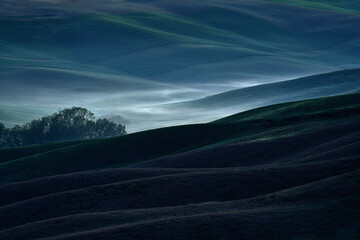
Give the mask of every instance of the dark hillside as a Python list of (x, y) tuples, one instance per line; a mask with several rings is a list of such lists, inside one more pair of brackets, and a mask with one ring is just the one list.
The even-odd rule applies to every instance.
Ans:
[[(240, 239), (344, 239), (357, 240), (360, 236), (358, 227), (360, 223), (359, 213), (360, 161), (360, 101), (359, 94), (353, 94), (270, 106), (242, 113), (207, 124), (181, 126), (148, 131), (110, 139), (80, 142), (75, 144), (57, 143), (13, 149), (9, 159), (2, 162), (0, 169), (3, 184), (0, 188), (0, 239), (112, 239), (120, 237), (124, 239)], [(25, 156), (18, 159), (13, 156)]]

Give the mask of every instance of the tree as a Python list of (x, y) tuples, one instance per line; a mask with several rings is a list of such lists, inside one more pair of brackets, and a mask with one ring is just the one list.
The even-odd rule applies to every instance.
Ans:
[(69, 140), (78, 139), (89, 139), (88, 135), (89, 127), (86, 125), (92, 125), (89, 123), (95, 120), (94, 114), (85, 108), (77, 107), (70, 108), (64, 109), (54, 114), (49, 117), (49, 130), (48, 135), (50, 141)]
[(114, 123), (107, 119), (97, 119), (95, 123), (93, 129), (91, 133), (91, 138), (106, 138), (123, 135), (126, 134), (125, 127), (119, 124)]
[(0, 126), (0, 148), (6, 148), (47, 142), (73, 140), (85, 139), (104, 138), (119, 136), (126, 134), (125, 126), (113, 122), (107, 119), (99, 119), (95, 120), (94, 114), (85, 108), (77, 107), (72, 107), (61, 110), (49, 116), (42, 117), (41, 119), (34, 120), (21, 126), (18, 125), (10, 129), (6, 129), (2, 123)]
[(4, 124), (0, 123), (0, 148), (6, 148), (7, 146), (8, 131)]
[(23, 145), (23, 128), (19, 125), (15, 125), (13, 128), (9, 129), (7, 140), (7, 148), (9, 148), (18, 147)]
[(34, 120), (30, 122), (23, 125), (22, 130), (22, 139), (23, 145), (27, 145), (39, 143), (46, 142), (48, 141), (47, 136), (49, 129), (49, 124), (48, 117), (43, 117), (42, 119)]
[(6, 128), (4, 124), (0, 123), (0, 136), (4, 136), (2, 135), (5, 134)]

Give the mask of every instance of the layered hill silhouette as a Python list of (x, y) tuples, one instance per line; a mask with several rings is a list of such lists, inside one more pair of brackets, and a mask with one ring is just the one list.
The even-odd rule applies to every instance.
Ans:
[[(146, 8), (148, 4), (137, 2), (137, 9), (121, 12), (117, 14), (109, 12), (93, 14), (63, 14), (35, 17), (23, 17), (3, 16), (2, 27), (4, 34), (2, 38), (2, 68), (3, 77), (20, 80), (24, 74), (43, 76), (43, 81), (39, 78), (37, 83), (66, 74), (68, 79), (74, 79), (78, 73), (85, 77), (106, 79), (105, 74), (111, 72), (121, 76), (125, 75), (125, 80), (120, 86), (126, 86), (132, 82), (126, 80), (126, 76), (131, 76), (170, 83), (189, 84), (196, 77), (197, 83), (228, 82), (237, 79), (263, 81), (264, 79), (294, 76), (299, 72), (310, 74), (332, 70), (356, 63), (359, 33), (356, 27), (360, 20), (359, 16), (341, 11), (322, 11), (310, 8), (296, 7), (262, 1), (246, 1), (235, 4), (225, 1), (212, 4), (206, 2), (198, 4), (178, 3), (183, 7), (175, 8), (176, 4), (165, 1), (155, 1), (153, 5), (158, 11), (150, 11)], [(330, 33), (326, 26), (333, 26)], [(323, 32), (326, 32), (326, 42), (324, 40)], [(315, 21), (319, 24), (306, 24)], [(23, 41), (30, 37), (32, 41)], [(291, 13), (293, 18), (287, 18)]]
[(0, 150), (0, 239), (143, 239), (240, 239), (358, 239), (360, 235), (358, 227), (360, 222), (359, 212), (360, 162), (360, 93), (273, 105), (244, 112), (206, 124), (185, 125), (142, 132), (110, 139), (53, 143), (6, 150)]
[(282, 0), (267, 0), (271, 2), (281, 3), (285, 3), (291, 5), (310, 8), (314, 8), (326, 10), (331, 11), (337, 11), (351, 13), (355, 14), (359, 14), (360, 8), (360, 4), (357, 2), (346, 0), (342, 0), (338, 1), (334, 0), (315, 0), (317, 1), (301, 0), (288, 1)]
[(317, 75), (291, 80), (249, 87), (222, 93), (197, 100), (170, 105), (172, 108), (177, 107), (183, 107), (210, 110), (222, 110), (225, 108), (231, 108), (234, 112), (236, 109), (253, 108), (278, 103), (301, 100), (343, 94), (359, 91), (360, 87), (360, 69), (351, 69), (340, 71)]
[(205, 0), (196, 2), (188, 0), (56, 0), (50, 1), (28, 0), (1, 0), (0, 8), (0, 121), (11, 127), (32, 120), (63, 108), (77, 105), (91, 109), (99, 117), (104, 116), (126, 122), (129, 132), (138, 132), (115, 138), (57, 142), (0, 150), (0, 240), (126, 239), (212, 239), (277, 240), (360, 239), (360, 37), (360, 2), (353, 0)]
[[(201, 98), (208, 95), (238, 88), (290, 79), (302, 76), (358, 67), (359, 43), (360, 32), (357, 27), (360, 23), (358, 4), (354, 1), (258, 0), (234, 1), (230, 0), (193, 2), (173, 0), (139, 1), (80, 1), (70, 5), (68, 1), (5, 1), (1, 2), (0, 26), (1, 30), (0, 45), (0, 84), (7, 87), (0, 89), (1, 110), (22, 106), (24, 118), (14, 117), (5, 121), (9, 124), (23, 123), (21, 119), (27, 119), (55, 111), (59, 107), (67, 107), (71, 104), (109, 112), (116, 111), (133, 121), (140, 118), (137, 114), (143, 104), (153, 105)], [(45, 105), (43, 98), (51, 99)], [(119, 109), (110, 106), (114, 102)], [(12, 114), (19, 114), (18, 108)], [(63, 106), (55, 106), (59, 101)], [(34, 113), (29, 116), (29, 108)]]
[[(272, 104), (330, 96), (341, 94), (348, 94), (360, 92), (360, 69), (357, 68), (316, 75), (290, 80), (273, 83), (259, 85), (251, 87), (242, 88), (190, 101), (183, 101), (175, 103), (157, 105), (153, 108), (145, 108), (148, 113), (152, 109), (161, 113), (156, 116), (150, 115), (149, 121), (153, 121), (153, 123), (146, 123), (145, 129), (149, 128), (157, 128), (163, 124), (168, 125), (172, 124), (177, 125), (182, 122), (202, 122), (215, 119), (219, 116), (230, 115), (242, 111)], [(29, 109), (17, 107), (0, 106), (0, 120), (8, 126), (22, 120), (27, 119), (29, 120), (43, 116), (47, 112), (40, 109)], [(135, 116), (140, 117), (149, 115), (138, 112)], [(167, 85), (163, 85), (158, 91), (165, 91)], [(144, 120), (136, 123), (145, 125)], [(140, 86), (134, 81), (133, 87)], [(183, 91), (179, 87), (177, 91)]]

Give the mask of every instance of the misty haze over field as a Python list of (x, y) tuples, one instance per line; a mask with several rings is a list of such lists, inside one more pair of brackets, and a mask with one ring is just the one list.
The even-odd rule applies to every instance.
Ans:
[[(273, 103), (259, 96), (258, 103), (240, 103), (232, 108), (200, 109), (168, 104), (194, 100), (232, 90), (322, 73), (336, 71), (360, 66), (360, 28), (359, 6), (355, 3), (350, 6), (346, 1), (333, 1), (329, 4), (318, 4), (313, 7), (310, 2), (285, 4), (281, 1), (250, 0), (242, 1), (228, 0), (222, 1), (212, 0), (199, 2), (162, 0), (146, 1), (93, 1), (30, 0), (22, 1), (3, 0), (0, 4), (0, 120), (8, 126), (25, 122), (66, 107), (81, 106), (90, 109), (99, 117), (105, 116), (125, 122), (129, 132), (174, 125), (209, 121), (244, 110)], [(324, 92), (320, 96), (332, 95)]]
[(0, 240), (140, 240), (239, 240), (360, 240), (360, 0), (46, 0), (0, 0)]

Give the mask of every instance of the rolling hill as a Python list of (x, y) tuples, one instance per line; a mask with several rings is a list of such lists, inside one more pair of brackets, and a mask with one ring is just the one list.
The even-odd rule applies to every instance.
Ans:
[(358, 2), (350, 0), (339, 0), (341, 1), (333, 0), (318, 0), (314, 1), (302, 0), (292, 0), (288, 1), (280, 0), (267, 0), (269, 1), (277, 3), (282, 3), (297, 6), (311, 8), (316, 8), (331, 11), (336, 11), (355, 14), (360, 14), (360, 5)]
[[(79, 68), (83, 65), (94, 68), (101, 72), (112, 71), (119, 74), (123, 72), (130, 76), (184, 85), (192, 81), (196, 73), (197, 83), (225, 82), (236, 81), (270, 81), (269, 77), (284, 78), (292, 75), (317, 73), (337, 69), (350, 64), (357, 64), (358, 44), (357, 40), (360, 33), (355, 30), (360, 17), (332, 12), (318, 12), (312, 9), (296, 8), (280, 4), (270, 4), (263, 1), (246, 1), (233, 4), (218, 1), (214, 4), (204, 3), (197, 5), (182, 3), (183, 8), (172, 8), (170, 2), (154, 1), (158, 11), (146, 11), (146, 4), (137, 4), (137, 10), (116, 14), (107, 13), (71, 14), (63, 16), (33, 18), (4, 16), (1, 24), (2, 34), (1, 43), (3, 56), (17, 58), (10, 63), (22, 67), (25, 60), (30, 59), (33, 65), (45, 67), (44, 60), (50, 60), (55, 67), (60, 69)], [(281, 9), (284, 13), (273, 16), (274, 9)], [(318, 22), (320, 27), (316, 28), (306, 22)], [(10, 64), (8, 59), (4, 59), (5, 65)], [(323, 33), (325, 32), (327, 38), (325, 43)], [(291, 19), (287, 18), (289, 14), (293, 14)], [(331, 30), (325, 28), (333, 26)]]
[(52, 143), (8, 150), (0, 150), (0, 197), (0, 239), (112, 239), (116, 238), (131, 239), (145, 238), (150, 239), (239, 239), (314, 239), (318, 238), (335, 239), (358, 239), (359, 213), (360, 161), (360, 93), (273, 105), (244, 112), (211, 123), (173, 127), (142, 132), (111, 139), (76, 142)]
[(360, 90), (360, 69), (349, 69), (351, 70), (346, 70), (317, 75), (291, 80), (274, 83), (260, 85), (252, 87), (238, 89), (203, 98), (198, 100), (173, 104), (170, 104), (171, 108), (181, 107), (189, 108), (193, 108), (201, 110), (223, 110), (227, 108), (234, 113), (238, 111), (254, 108), (277, 103), (315, 98), (350, 93)]
[[(190, 1), (167, 0), (145, 1), (101, 1), (76, 1), (75, 5), (66, 1), (4, 1), (0, 3), (2, 12), (0, 16), (0, 84), (7, 87), (0, 88), (0, 101), (3, 108), (23, 107), (24, 120), (10, 116), (18, 114), (17, 109), (6, 116), (0, 116), (1, 121), (7, 118), (7, 124), (21, 123), (33, 116), (26, 116), (29, 109), (38, 109), (44, 112), (53, 112), (61, 108), (77, 105), (87, 107), (100, 114), (115, 113), (129, 120), (129, 132), (165, 126), (188, 123), (183, 119), (178, 119), (171, 115), (163, 115), (157, 105), (198, 99), (209, 95), (244, 87), (275, 82), (314, 74), (359, 67), (360, 32), (357, 27), (360, 23), (357, 4), (346, 1), (267, 1), (257, 0), (235, 1), (204, 1), (195, 4)], [(136, 127), (140, 125), (145, 126), (144, 118), (156, 121), (167, 120), (155, 126)]]
[(81, 106), (90, 109), (97, 116), (126, 122), (128, 134), (116, 138), (57, 142), (0, 150), (0, 240), (82, 240), (194, 239), (205, 240), (245, 239), (280, 240), (360, 239), (360, 2), (353, 0), (206, 0), (196, 2), (187, 0), (0, 0), (0, 121), (9, 126), (26, 122), (66, 107)]

